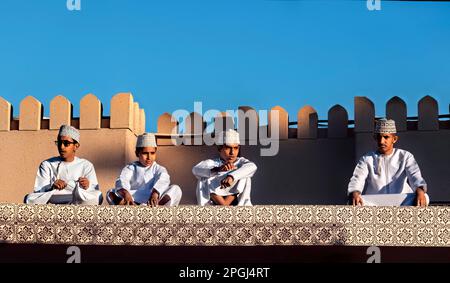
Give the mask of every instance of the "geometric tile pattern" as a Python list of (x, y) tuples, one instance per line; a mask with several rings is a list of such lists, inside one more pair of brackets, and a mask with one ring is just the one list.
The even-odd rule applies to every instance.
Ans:
[(252, 246), (259, 245), (320, 245), (381, 246), (450, 246), (450, 207), (363, 207), (341, 206), (304, 206), (294, 205), (238, 207), (196, 206), (162, 207), (154, 208), (142, 206), (128, 207), (92, 206), (0, 204), (0, 242), (13, 243), (65, 244), (84, 245), (180, 245), (184, 246), (199, 245), (211, 246), (218, 245)]

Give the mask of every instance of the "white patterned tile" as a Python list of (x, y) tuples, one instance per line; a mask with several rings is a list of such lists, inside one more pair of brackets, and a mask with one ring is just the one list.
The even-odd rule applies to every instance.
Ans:
[(0, 222), (11, 222), (14, 220), (15, 212), (15, 206), (10, 204), (0, 204)]
[(41, 222), (42, 223), (48, 223), (52, 222), (56, 219), (57, 211), (57, 207), (54, 205), (39, 205), (35, 211), (37, 219), (37, 221)]
[(255, 209), (256, 224), (264, 224), (275, 223), (275, 217), (272, 206), (257, 206)]
[(395, 231), (396, 243), (397, 245), (404, 246), (412, 246), (415, 241), (415, 237), (413, 229), (406, 227), (400, 227)]
[(311, 245), (313, 242), (314, 237), (314, 233), (313, 229), (309, 226), (297, 226), (295, 232), (295, 238), (298, 244), (301, 245)]
[(200, 227), (196, 229), (195, 234), (196, 232), (196, 239), (198, 244), (201, 245), (214, 245), (216, 241), (215, 231), (213, 228), (208, 226), (203, 226), (205, 227)]
[(152, 209), (155, 209), (155, 223), (160, 224), (173, 224), (175, 218), (173, 208), (169, 207), (164, 207), (160, 206)]
[[(18, 222), (34, 222), (36, 218), (36, 214), (35, 211), (36, 206), (34, 205), (22, 205), (17, 207), (17, 216), (16, 218)], [(12, 219), (11, 219), (7, 221), (12, 221)], [(14, 210), (11, 211), (14, 212)], [(0, 214), (2, 213), (1, 211)]]
[(353, 229), (349, 227), (337, 227), (336, 230), (336, 245), (349, 245), (353, 243), (354, 241), (354, 236)]
[(136, 231), (135, 239), (135, 243), (138, 245), (149, 245), (154, 244), (153, 228), (145, 226), (143, 227), (139, 227)]
[(417, 220), (418, 224), (426, 225), (430, 225), (434, 223), (435, 222), (434, 209), (430, 208), (431, 207), (427, 207), (425, 208), (417, 208)]
[(355, 245), (372, 245), (374, 242), (375, 238), (375, 234), (372, 227), (370, 226), (358, 226), (355, 230)]
[(202, 224), (212, 224), (214, 221), (215, 214), (215, 210), (210, 207), (206, 206), (202, 206), (204, 207), (196, 207), (195, 210), (195, 223)]
[(237, 207), (235, 208), (236, 218), (236, 224), (251, 224), (255, 223), (255, 219), (254, 214), (253, 207), (245, 206), (240, 206), (242, 207)]
[(306, 224), (310, 224), (312, 223), (314, 219), (313, 212), (313, 207), (311, 206), (300, 206), (302, 207), (298, 207), (295, 209), (296, 221), (297, 223)]
[(12, 225), (4, 224), (0, 224), (0, 242), (13, 242), (14, 240), (14, 226)]
[(340, 206), (335, 208), (336, 210), (336, 221), (337, 225), (348, 224), (353, 223), (354, 219), (355, 211), (354, 207), (350, 206)]
[(375, 229), (376, 241), (375, 240), (376, 245), (381, 245), (379, 246), (388, 245), (394, 245), (395, 243), (394, 233), (395, 235), (395, 229), (392, 228), (392, 225), (385, 225), (387, 226), (382, 226), (378, 227)]
[(441, 246), (450, 246), (450, 228), (446, 227), (445, 228), (441, 227), (443, 228), (438, 228), (436, 232), (437, 234), (436, 238), (437, 240), (437, 244)]
[(176, 243), (175, 238), (174, 240), (175, 234), (174, 229), (171, 228), (173, 227), (167, 226), (160, 226), (156, 228), (155, 233), (155, 244), (158, 245), (172, 245)]
[(435, 233), (434, 228), (426, 227), (421, 227), (423, 228), (419, 228), (417, 232), (417, 244), (420, 246), (429, 246), (434, 244), (435, 242)]
[(193, 224), (195, 219), (195, 215), (194, 208), (193, 206), (179, 206), (176, 211), (176, 223), (185, 224)]
[(315, 231), (315, 240), (317, 244), (322, 245), (330, 245), (335, 243), (335, 239), (334, 232), (332, 228), (327, 226), (323, 226), (321, 227), (317, 227)]
[(216, 223), (219, 225), (227, 224), (231, 224), (234, 223), (235, 219), (234, 216), (234, 212), (235, 208), (233, 207), (227, 207), (219, 206), (215, 206), (216, 214), (215, 216), (216, 218), (215, 224)]
[(333, 209), (332, 207), (328, 207), (324, 206), (325, 207), (316, 207), (315, 212), (316, 210), (316, 222), (320, 224), (327, 224), (335, 222), (335, 219)]
[(399, 208), (395, 208), (395, 212), (396, 220), (399, 225), (409, 225), (413, 223), (415, 218), (414, 212), (415, 208), (413, 207), (397, 207)]
[(293, 207), (294, 206), (276, 206), (275, 209), (275, 221), (280, 224), (285, 225), (289, 224), (294, 223), (295, 219), (295, 211)]
[(395, 211), (390, 207), (379, 207), (376, 211), (376, 224), (379, 225), (389, 225), (395, 223), (395, 219), (394, 215)]
[(255, 232), (253, 228), (253, 227), (244, 226), (242, 227), (238, 227), (236, 230), (235, 237), (236, 241), (235, 244), (238, 245), (251, 245), (255, 244)]
[(373, 207), (364, 207), (358, 206), (356, 207), (355, 208), (355, 224), (360, 226), (374, 223), (374, 210), (377, 208)]
[(257, 244), (264, 245), (273, 245), (274, 243), (274, 233), (272, 229), (267, 226), (259, 226), (261, 227), (257, 227), (255, 231), (255, 240)]
[(192, 226), (182, 226), (184, 227), (179, 227), (176, 231), (176, 244), (179, 245), (184, 245), (191, 246), (196, 244), (195, 231), (194, 227)]
[(56, 236), (55, 239), (57, 243), (68, 244), (74, 243), (75, 241), (75, 237), (74, 228), (71, 226), (66, 225), (62, 226), (57, 226), (55, 229)]

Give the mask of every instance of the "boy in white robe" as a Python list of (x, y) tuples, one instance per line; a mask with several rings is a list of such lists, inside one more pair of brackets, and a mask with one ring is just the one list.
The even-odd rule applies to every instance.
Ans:
[(54, 157), (44, 161), (40, 164), (35, 181), (34, 192), (25, 197), (26, 204), (72, 204), (95, 205), (101, 204), (103, 199), (99, 187), (94, 167), (92, 163), (85, 159), (76, 157), (76, 152), (80, 146), (80, 133), (73, 126), (64, 125), (60, 127), (57, 140), (55, 143), (58, 147), (59, 157)]
[(242, 157), (239, 157), (240, 145), (239, 133), (231, 129), (220, 134), (217, 143), (218, 145), (219, 157), (202, 161), (193, 167), (192, 171), (198, 180), (196, 192), (197, 194), (197, 201), (199, 205), (221, 205), (228, 206), (232, 205), (245, 206), (252, 206), (250, 195), (251, 191), (251, 178), (257, 170), (257, 166), (252, 162)]
[(397, 205), (407, 205), (426, 206), (429, 202), (429, 198), (427, 194), (427, 185), (421, 174), (418, 164), (411, 153), (405, 150), (393, 148), (398, 139), (394, 120), (381, 119), (376, 122), (374, 138), (378, 147), (377, 151), (370, 152), (361, 157), (355, 169), (348, 186), (348, 192), (352, 205)]
[(170, 177), (165, 167), (156, 163), (156, 155), (157, 147), (155, 135), (146, 133), (139, 136), (137, 140), (136, 149), (135, 153), (139, 160), (125, 166), (122, 171), (116, 182), (115, 188), (107, 192), (107, 199), (110, 205), (135, 205), (146, 204), (154, 207), (159, 205), (172, 206), (177, 206), (180, 202), (182, 195), (182, 191), (178, 185), (170, 185)]

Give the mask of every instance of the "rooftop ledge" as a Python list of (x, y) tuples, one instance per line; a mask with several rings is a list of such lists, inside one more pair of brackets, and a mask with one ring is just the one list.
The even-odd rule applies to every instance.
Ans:
[(341, 206), (311, 206), (293, 205), (238, 207), (188, 206), (151, 208), (147, 207), (75, 206), (0, 204), (0, 243), (25, 244), (114, 245), (149, 246), (297, 246), (303, 245), (316, 246), (367, 246), (450, 247), (450, 207), (363, 207)]

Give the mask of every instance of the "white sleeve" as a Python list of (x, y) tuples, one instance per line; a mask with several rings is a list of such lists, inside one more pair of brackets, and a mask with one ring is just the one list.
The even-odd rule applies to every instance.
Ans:
[(97, 179), (95, 170), (93, 164), (90, 162), (86, 161), (86, 166), (83, 171), (84, 176), (81, 176), (88, 179), (89, 181), (89, 188), (86, 190), (88, 191), (99, 190), (98, 180)]
[(246, 159), (244, 159), (244, 164), (243, 162), (242, 166), (228, 174), (229, 175), (233, 177), (234, 181), (236, 181), (247, 178), (251, 178), (253, 176), (257, 169), (257, 166), (252, 162)]
[(192, 172), (195, 176), (197, 179), (213, 177), (215, 174), (210, 171), (215, 167), (215, 163), (213, 160), (209, 159), (207, 160), (202, 161), (193, 167)]
[(119, 189), (124, 189), (128, 191), (132, 190), (131, 189), (131, 183), (130, 183), (133, 176), (134, 170), (131, 168), (134, 168), (130, 165), (126, 165), (122, 170), (119, 177), (117, 179), (115, 184), (115, 188), (118, 190)]
[(39, 166), (35, 180), (34, 188), (34, 192), (38, 193), (39, 192), (45, 192), (50, 191), (53, 184), (52, 180), (51, 171), (51, 167), (49, 163), (45, 161), (44, 161)]
[(170, 176), (167, 171), (166, 168), (163, 167), (159, 167), (159, 169), (157, 173), (155, 174), (154, 179), (155, 177), (155, 182), (153, 188), (158, 192), (160, 196), (165, 193), (168, 189), (170, 185)]
[(362, 193), (367, 177), (369, 173), (368, 166), (364, 156), (362, 157), (361, 157), (356, 166), (348, 186), (348, 194), (350, 195), (352, 192), (357, 191), (361, 193)]
[(407, 158), (406, 159), (406, 164), (405, 168), (407, 177), (409, 182), (413, 188), (414, 192), (418, 187), (423, 187), (424, 191), (427, 192), (427, 185), (421, 174), (421, 172), (417, 162), (412, 154), (408, 154)]

